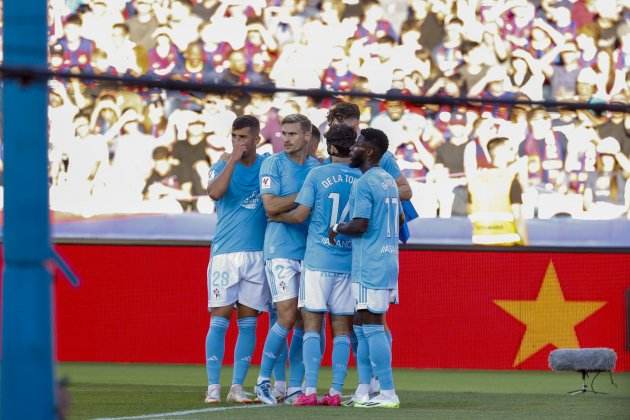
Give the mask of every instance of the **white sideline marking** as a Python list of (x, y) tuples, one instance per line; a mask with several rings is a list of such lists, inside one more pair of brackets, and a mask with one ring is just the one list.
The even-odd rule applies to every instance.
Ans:
[(263, 404), (255, 405), (232, 406), (226, 407), (215, 407), (202, 409), (181, 411), (162, 413), (140, 415), (136, 416), (118, 417), (97, 418), (93, 420), (128, 420), (145, 419), (164, 418), (176, 416), (184, 416), (203, 413), (225, 411), (239, 409), (249, 409), (271, 407)]

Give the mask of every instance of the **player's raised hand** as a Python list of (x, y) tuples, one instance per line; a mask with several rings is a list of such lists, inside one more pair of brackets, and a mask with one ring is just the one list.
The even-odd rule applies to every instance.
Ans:
[(243, 156), (247, 150), (246, 145), (242, 143), (236, 143), (230, 156), (229, 159), (230, 160), (235, 162), (240, 160)]

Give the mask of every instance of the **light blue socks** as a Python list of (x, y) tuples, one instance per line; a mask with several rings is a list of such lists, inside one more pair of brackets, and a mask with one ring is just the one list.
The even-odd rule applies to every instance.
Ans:
[(234, 364), (232, 384), (237, 384), (242, 385), (244, 381), (251, 363), (252, 355), (254, 350), (256, 338), (256, 329), (257, 317), (244, 317), (237, 321), (239, 331), (234, 352)]
[(362, 327), (364, 335), (369, 345), (369, 359), (373, 367), (374, 376), (378, 378), (380, 384), (381, 390), (389, 391), (394, 389), (394, 385), (391, 364), (391, 348), (386, 335), (383, 325), (364, 325)]
[(218, 316), (212, 316), (206, 339), (206, 366), (208, 381), (209, 385), (220, 383), (220, 372), (224, 356), (225, 340), (225, 335), (229, 325), (229, 319)]

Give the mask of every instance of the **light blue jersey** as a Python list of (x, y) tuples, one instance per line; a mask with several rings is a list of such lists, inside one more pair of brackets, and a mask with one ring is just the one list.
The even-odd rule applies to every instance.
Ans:
[(348, 201), (352, 184), (362, 176), (361, 170), (351, 168), (346, 163), (332, 163), (313, 169), (308, 175), (295, 202), (311, 209), (311, 213), (304, 259), (304, 266), (310, 270), (340, 273), (350, 273), (352, 261), (352, 239), (344, 235), (337, 236), (335, 245), (331, 245), (328, 240), (329, 227), (337, 223), (347, 222), (349, 218), (349, 210)]
[(350, 197), (351, 219), (358, 218), (368, 219), (368, 229), (360, 236), (352, 238), (352, 280), (370, 289), (391, 289), (396, 287), (398, 272), (398, 238), (400, 205), (398, 192), (395, 180), (382, 167), (373, 167), (366, 172), (353, 185)]
[[(385, 170), (388, 173), (396, 180), (401, 176), (401, 171), (397, 163), (397, 159), (390, 151), (386, 151), (379, 162), (379, 166)], [(332, 163), (331, 157), (325, 159), (323, 163), (326, 164)]]
[[(257, 155), (255, 163), (248, 167), (237, 161), (227, 190), (223, 197), (216, 202), (217, 216), (218, 221), (215, 235), (212, 241), (212, 255), (216, 255), (234, 252), (257, 251), (263, 250), (263, 244), (266, 221), (266, 217), (260, 195), (258, 176), (265, 157)], [(227, 164), (225, 160), (221, 160), (210, 169), (210, 179), (212, 180), (224, 170)]]
[[(265, 160), (260, 171), (260, 188), (261, 194), (270, 194), (281, 197), (298, 193), (303, 184), (306, 177), (311, 169), (319, 165), (319, 160), (309, 156), (301, 166), (289, 158), (286, 152), (280, 152)], [(288, 224), (277, 222), (269, 222), (266, 229), (264, 243), (264, 251), (265, 259), (282, 258), (297, 260), (302, 260), (304, 256), (308, 223), (296, 224)]]
[(379, 166), (389, 174), (396, 180), (401, 176), (401, 172), (399, 166), (398, 166), (396, 157), (389, 151), (386, 151), (379, 162)]

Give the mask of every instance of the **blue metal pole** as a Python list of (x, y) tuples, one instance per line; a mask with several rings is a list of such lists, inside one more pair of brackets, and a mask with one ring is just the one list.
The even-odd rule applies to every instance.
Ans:
[[(7, 79), (3, 81), (4, 159), (4, 268), (2, 298), (2, 342), (0, 419), (52, 419), (56, 417), (54, 402), (52, 316), (52, 277), (45, 265), (51, 254), (48, 206), (47, 141), (47, 85), (45, 80), (22, 80)], [(8, 65), (47, 68), (47, 0), (4, 1), (4, 63)]]

